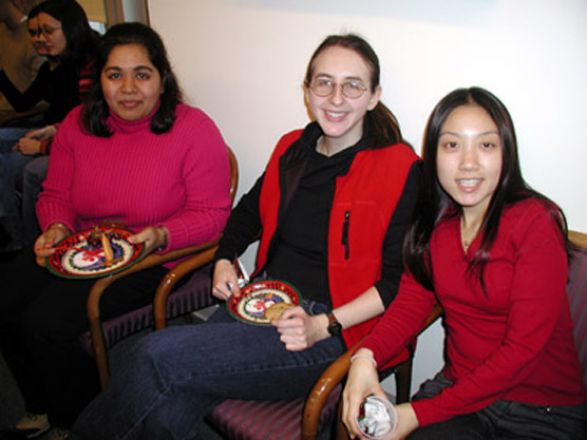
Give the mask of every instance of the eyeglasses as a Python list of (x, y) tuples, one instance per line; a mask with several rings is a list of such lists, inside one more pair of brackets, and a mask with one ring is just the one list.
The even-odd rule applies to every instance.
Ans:
[(349, 80), (339, 84), (328, 78), (315, 78), (309, 85), (310, 90), (316, 95), (320, 97), (324, 97), (331, 96), (339, 85), (344, 96), (350, 99), (356, 99), (362, 96), (367, 89), (360, 80)]
[(33, 28), (29, 28), (28, 31), (30, 36), (34, 38), (39, 36), (42, 34), (47, 37), (51, 36), (54, 32), (61, 29), (61, 27), (60, 27), (39, 26), (41, 27)]

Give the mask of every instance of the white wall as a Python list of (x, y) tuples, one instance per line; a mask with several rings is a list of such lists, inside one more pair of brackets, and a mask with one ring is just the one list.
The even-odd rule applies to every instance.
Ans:
[[(506, 103), (516, 123), (523, 171), (529, 183), (559, 203), (565, 211), (571, 227), (587, 231), (587, 206), (584, 171), (587, 164), (587, 143), (585, 139), (587, 124), (587, 2), (583, 0), (365, 0), (149, 0), (150, 21), (165, 40), (188, 101), (203, 108), (217, 122), (227, 141), (236, 151), (241, 169), (240, 193), (248, 188), (260, 173), (278, 137), (284, 132), (307, 124), (307, 116), (303, 103), (301, 84), (308, 59), (319, 42), (328, 34), (353, 31), (365, 36), (379, 54), (382, 68), (383, 101), (396, 113), (406, 138), (419, 150), (422, 133), (428, 114), (439, 99), (454, 88), (477, 84), (490, 89)], [(416, 385), (441, 365), (442, 331), (437, 325), (420, 341), (414, 381)]]

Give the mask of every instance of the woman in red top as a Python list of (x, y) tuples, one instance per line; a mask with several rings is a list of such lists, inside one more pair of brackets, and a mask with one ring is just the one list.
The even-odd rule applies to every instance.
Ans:
[(522, 178), (518, 158), (514, 127), (507, 109), (493, 94), (480, 88), (455, 90), (440, 101), (430, 117), (425, 135), (423, 180), (418, 201), (422, 215), (411, 226), (404, 244), (404, 258), (408, 270), (402, 279), (398, 295), (381, 321), (354, 356), (344, 394), (344, 420), (352, 435), (359, 434), (356, 419), (360, 402), (369, 394), (382, 394), (375, 368), (397, 353), (418, 331), (436, 302), (445, 309), (447, 365), (435, 378), (425, 383), (412, 402), (397, 406), (399, 422), (392, 439), (401, 439), (412, 433), (409, 439), (584, 439), (587, 434), (587, 397), (573, 340), (571, 319), (565, 289), (567, 278), (567, 254), (566, 227), (563, 213), (553, 202), (529, 188)]

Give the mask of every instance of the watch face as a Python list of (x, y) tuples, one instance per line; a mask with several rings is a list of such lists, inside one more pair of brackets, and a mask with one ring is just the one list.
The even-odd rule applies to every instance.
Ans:
[(342, 327), (340, 323), (334, 323), (329, 325), (328, 330), (329, 333), (334, 336), (340, 336), (342, 332)]
[(329, 313), (328, 316), (329, 321), (328, 330), (329, 333), (334, 336), (340, 336), (342, 332), (342, 326), (337, 320), (333, 313)]

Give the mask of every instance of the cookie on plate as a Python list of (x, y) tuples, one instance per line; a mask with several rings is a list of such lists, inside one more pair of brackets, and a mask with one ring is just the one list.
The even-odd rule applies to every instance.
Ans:
[(264, 317), (270, 321), (279, 320), (284, 311), (295, 306), (290, 303), (280, 302), (272, 305), (264, 312)]

